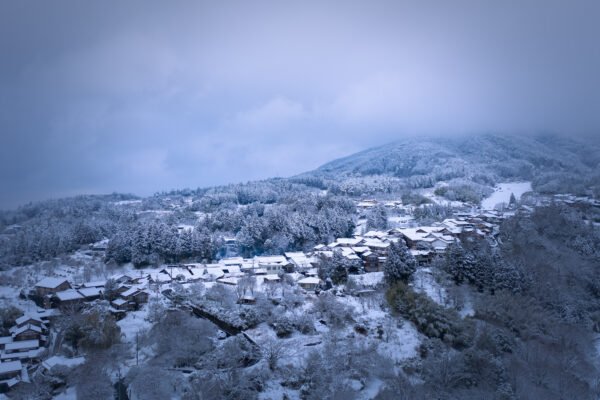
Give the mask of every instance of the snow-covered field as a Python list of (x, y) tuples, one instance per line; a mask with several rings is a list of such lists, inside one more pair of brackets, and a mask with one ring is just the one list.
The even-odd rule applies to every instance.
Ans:
[(516, 199), (519, 200), (524, 193), (532, 190), (531, 182), (508, 182), (496, 185), (494, 193), (482, 201), (481, 204), (482, 209), (489, 210), (493, 210), (495, 206), (501, 203), (509, 203), (511, 193), (513, 193)]

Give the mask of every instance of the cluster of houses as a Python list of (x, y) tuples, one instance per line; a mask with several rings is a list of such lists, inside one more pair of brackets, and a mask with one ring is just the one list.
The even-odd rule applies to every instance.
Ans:
[[(104, 297), (105, 282), (90, 282), (74, 287), (67, 278), (47, 277), (36, 283), (29, 297), (44, 305), (37, 312), (27, 313), (16, 320), (14, 326), (9, 329), (10, 336), (0, 337), (0, 393), (14, 389), (16, 385), (29, 382), (31, 372), (36, 371), (41, 367), (42, 373), (47, 373), (54, 365), (62, 365), (71, 367), (84, 361), (83, 357), (69, 358), (54, 356), (42, 361), (47, 352), (47, 347), (49, 343), (50, 326), (54, 318), (61, 314), (59, 307), (80, 305), (86, 302), (90, 302)], [(120, 318), (129, 310), (138, 308), (142, 304), (147, 302), (150, 292), (134, 277), (126, 274), (113, 277), (114, 286), (113, 290), (118, 296), (110, 302), (114, 313)]]
[(500, 222), (509, 215), (498, 211), (487, 211), (479, 213), (472, 212), (458, 213), (452, 218), (427, 226), (396, 228), (385, 231), (372, 231), (349, 238), (339, 238), (334, 242), (327, 245), (319, 245), (315, 247), (313, 254), (319, 256), (331, 257), (334, 251), (341, 251), (343, 256), (352, 261), (361, 261), (366, 272), (381, 271), (387, 255), (388, 248), (393, 241), (403, 240), (412, 254), (421, 265), (429, 262), (437, 255), (444, 254), (448, 246), (465, 235), (475, 235), (479, 237), (494, 236), (498, 233)]
[(9, 329), (10, 336), (0, 337), (0, 392), (4, 392), (14, 388), (17, 385), (24, 382), (29, 382), (29, 374), (37, 365), (46, 351), (46, 346), (48, 342), (49, 326), (52, 319), (57, 315), (56, 310), (40, 310), (39, 312), (26, 314), (16, 319), (14, 326)]
[[(46, 309), (55, 308), (72, 305), (76, 305), (86, 302), (91, 302), (105, 297), (105, 289), (106, 281), (87, 282), (77, 287), (73, 287), (67, 278), (47, 277), (36, 283), (33, 292), (29, 294), (31, 298), (38, 301)], [(147, 302), (150, 292), (137, 278), (124, 274), (112, 277), (116, 287), (112, 289), (118, 293), (117, 297), (110, 302), (116, 311), (125, 311), (136, 309), (142, 304)]]

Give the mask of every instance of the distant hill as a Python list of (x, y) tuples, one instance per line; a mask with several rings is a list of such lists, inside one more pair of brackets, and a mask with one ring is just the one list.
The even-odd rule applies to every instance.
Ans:
[[(592, 143), (552, 135), (536, 136), (521, 136), (490, 134), (465, 136), (445, 137), (406, 138), (387, 145), (376, 147), (342, 158), (330, 162), (300, 177), (320, 177), (326, 179), (349, 177), (384, 176), (399, 178), (408, 178), (418, 176), (427, 176), (434, 182), (462, 178), (489, 185), (499, 181), (522, 180), (534, 181), (534, 186), (543, 191), (553, 192), (560, 191), (561, 184), (577, 185), (579, 189), (599, 185), (598, 172), (600, 168), (600, 147), (597, 141)], [(565, 188), (565, 191), (581, 191), (573, 188)]]
[(329, 174), (389, 175), (399, 177), (405, 177), (450, 171), (462, 172), (466, 175), (475, 174), (483, 170), (495, 173), (501, 177), (531, 177), (531, 173), (550, 170), (557, 171), (576, 171), (587, 172), (598, 167), (600, 163), (600, 149), (594, 145), (595, 151), (588, 144), (575, 142), (556, 137), (526, 137), (491, 135), (479, 136), (410, 138), (397, 141), (387, 145), (372, 148), (346, 157), (329, 162), (318, 168), (315, 172)]

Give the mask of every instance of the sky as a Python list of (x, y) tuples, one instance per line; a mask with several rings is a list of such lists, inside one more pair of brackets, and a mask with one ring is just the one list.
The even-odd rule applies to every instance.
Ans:
[(600, 133), (600, 3), (596, 0), (530, 0), (508, 1), (477, 0), (361, 1), (141, 1), (0, 1), (0, 209), (9, 209), (30, 201), (81, 194), (121, 192), (146, 196), (162, 190), (208, 186), (301, 173), (339, 157), (406, 136), (482, 132), (532, 133), (546, 130), (567, 135), (596, 135)]

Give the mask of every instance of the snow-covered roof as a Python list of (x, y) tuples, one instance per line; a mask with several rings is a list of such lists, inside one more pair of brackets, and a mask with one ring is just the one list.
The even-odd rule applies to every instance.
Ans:
[(365, 238), (360, 244), (368, 247), (371, 248), (375, 247), (376, 248), (385, 248), (389, 247), (390, 243), (387, 243), (382, 241), (378, 239), (370, 238)]
[(61, 313), (59, 309), (46, 309), (42, 310), (39, 310), (38, 312), (38, 316), (41, 318), (49, 318), (51, 317), (60, 315)]
[(127, 301), (123, 299), (119, 298), (120, 299), (116, 299), (111, 302), (118, 307), (126, 303), (127, 303)]
[(3, 337), (0, 337), (0, 345), (4, 345), (8, 343), (11, 343), (13, 340), (12, 336), (7, 336)]
[(20, 325), (28, 321), (33, 320), (42, 323), (42, 322), (41, 318), (37, 315), (30, 314), (26, 314), (16, 319), (15, 321), (17, 325)]
[(128, 297), (134, 294), (140, 290), (141, 289), (137, 287), (133, 287), (122, 293), (121, 292), (121, 296), (126, 297)]
[(68, 280), (64, 278), (50, 277), (46, 277), (40, 281), (34, 286), (38, 287), (42, 287), (45, 288), (54, 289), (56, 288), (65, 282), (69, 283), (68, 282)]
[(267, 274), (267, 270), (264, 268), (253, 268), (255, 269), (251, 269), (250, 271), (257, 275), (265, 275)]
[[(7, 353), (3, 352), (0, 356), (0, 359), (4, 360), (17, 359), (29, 359), (38, 358), (46, 349), (42, 347), (23, 351), (19, 352)], [(18, 341), (14, 343), (19, 343)]]
[(14, 331), (13, 335), (18, 335), (29, 330), (31, 330), (35, 332), (40, 333), (42, 332), (41, 328), (35, 325), (29, 324), (27, 324), (23, 326), (19, 328), (18, 328)]
[(365, 253), (363, 252), (369, 251), (369, 247), (365, 246), (357, 246), (350, 248), (357, 253)]
[(288, 264), (288, 260), (283, 256), (256, 256), (255, 259), (259, 264), (260, 265), (274, 265), (272, 264), (280, 265), (284, 265)]
[(208, 266), (204, 269), (203, 276), (209, 275), (216, 279), (217, 278), (224, 276), (224, 274), (223, 270), (219, 266), (215, 267), (211, 267), (207, 265)]
[(316, 277), (307, 277), (298, 281), (298, 284), (318, 284), (320, 283), (320, 279)]
[(21, 361), (10, 361), (8, 362), (4, 362), (0, 363), (0, 374), (5, 374), (7, 373), (21, 371), (22, 368)]
[(56, 295), (60, 301), (66, 301), (83, 299), (84, 297), (76, 290), (72, 289), (68, 289), (68, 290), (57, 292)]
[(305, 253), (301, 252), (286, 252), (285, 255), (296, 267), (301, 268), (307, 268), (311, 267), (310, 260), (306, 255)]
[(165, 273), (155, 272), (156, 273), (151, 273), (151, 279), (155, 282), (169, 282), (172, 280), (170, 276), (169, 275)]
[(281, 279), (278, 275), (274, 274), (267, 274), (269, 275), (265, 275), (263, 279), (266, 281), (280, 281)]
[(421, 227), (411, 228), (407, 228), (397, 229), (400, 233), (412, 241), (431, 241), (427, 240), (427, 236), (434, 232), (438, 232), (444, 229), (444, 227), (423, 226)]
[(241, 257), (232, 257), (228, 258), (220, 259), (219, 264), (226, 265), (242, 265), (242, 264), (244, 261), (245, 260)]
[(306, 257), (305, 254), (306, 253), (301, 252), (286, 252), (284, 253), (285, 257), (290, 258), (292, 258), (301, 257), (299, 258)]
[(388, 233), (386, 232), (372, 230), (372, 231), (367, 232), (362, 236), (367, 237), (373, 238), (374, 237), (380, 238), (388, 236)]
[(358, 244), (361, 240), (361, 238), (338, 238), (334, 244), (335, 245), (347, 245), (354, 246)]
[(95, 288), (104, 287), (106, 282), (107, 281), (93, 281), (91, 282), (87, 282), (82, 284), (82, 287), (89, 288)]
[(431, 254), (431, 251), (429, 250), (419, 250), (409, 249), (410, 253), (414, 256), (423, 256)]
[(220, 265), (219, 267), (220, 271), (224, 274), (238, 274), (241, 272), (240, 267), (241, 266), (236, 264), (233, 264), (229, 265)]
[(217, 281), (218, 282), (231, 285), (237, 285), (238, 281), (238, 278), (234, 277), (225, 277), (223, 278), (218, 278)]
[(102, 290), (100, 288), (96, 287), (90, 287), (86, 288), (83, 288), (78, 290), (80, 294), (84, 296), (85, 297), (92, 297), (99, 296), (102, 294)]
[(85, 362), (85, 358), (81, 357), (69, 358), (61, 356), (53, 356), (42, 362), (42, 366), (48, 370), (52, 368), (57, 365), (64, 366), (70, 368), (77, 366)]
[(17, 350), (30, 349), (39, 348), (39, 340), (28, 340), (26, 341), (16, 341), (11, 343), (7, 343), (5, 346), (5, 350), (8, 351)]

